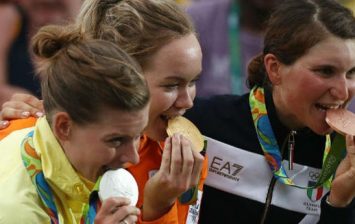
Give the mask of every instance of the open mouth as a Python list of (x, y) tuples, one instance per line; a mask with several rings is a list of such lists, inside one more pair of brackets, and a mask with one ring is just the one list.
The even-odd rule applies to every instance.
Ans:
[(341, 108), (341, 105), (339, 104), (316, 104), (316, 106), (315, 104), (316, 108), (322, 111), (325, 111), (329, 109), (336, 109)]
[(161, 119), (167, 122), (168, 121), (171, 119), (173, 119), (174, 118), (182, 115), (178, 114), (176, 115), (160, 115)]
[(170, 119), (169, 116), (164, 115), (160, 115), (160, 118), (165, 121), (168, 121)]

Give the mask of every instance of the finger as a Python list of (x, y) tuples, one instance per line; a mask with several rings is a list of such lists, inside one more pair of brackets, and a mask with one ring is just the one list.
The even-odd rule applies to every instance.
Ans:
[(2, 120), (4, 121), (0, 121), (0, 130), (5, 128), (9, 126), (10, 122), (6, 120)]
[(137, 215), (130, 215), (126, 217), (122, 220), (121, 221), (120, 223), (124, 223), (128, 224), (135, 223), (139, 220), (138, 219), (139, 214)]
[(194, 164), (194, 160), (192, 152), (191, 142), (183, 136), (181, 136), (182, 155), (183, 162), (182, 171), (182, 176), (187, 179), (187, 177), (191, 177), (192, 172)]
[(182, 169), (182, 157), (180, 135), (178, 134), (174, 134), (172, 137), (172, 143), (171, 168), (171, 173), (173, 176), (177, 176), (181, 173)]
[[(11, 109), (17, 110), (23, 112), (27, 112), (29, 113), (28, 116), (32, 116), (39, 117), (43, 116), (44, 113), (43, 112), (42, 106), (40, 107), (37, 105), (34, 106), (25, 102), (21, 101), (6, 101), (2, 106), (2, 111), (5, 113), (6, 113), (6, 110)], [(13, 115), (11, 114), (5, 114), (7, 116), (11, 116), (12, 120), (14, 118), (24, 118), (22, 117), (13, 117)]]
[(130, 202), (130, 200), (126, 198), (120, 197), (113, 197), (109, 198), (104, 201), (103, 202), (101, 207), (100, 210), (103, 214), (111, 214), (115, 212), (120, 207), (124, 206), (128, 206)]
[(172, 141), (171, 137), (167, 137), (164, 144), (163, 156), (162, 154), (162, 160), (160, 168), (160, 170), (170, 173), (171, 154), (171, 148), (172, 146), (171, 141)]
[(33, 107), (37, 108), (39, 110), (43, 110), (43, 105), (42, 100), (41, 100), (36, 97), (32, 95), (26, 94), (15, 94), (11, 97), (10, 101), (16, 101), (23, 102), (32, 106)]
[(43, 100), (41, 100), (36, 97), (32, 95), (26, 94), (14, 94), (11, 98), (10, 102), (11, 101), (18, 102), (25, 104), (33, 110), (38, 111), (39, 111), (43, 112), (44, 110), (43, 104)]
[(199, 182), (200, 175), (203, 167), (204, 160), (205, 160), (204, 156), (203, 156), (198, 152), (194, 150), (192, 150), (192, 152), (194, 159), (194, 163), (192, 172), (191, 177), (191, 186), (194, 186), (198, 184)]
[(347, 152), (347, 156), (346, 157), (348, 160), (349, 168), (352, 168), (353, 172), (355, 172), (355, 140), (354, 136), (348, 135), (346, 137)]
[[(117, 209), (113, 215), (113, 219), (115, 222), (116, 223), (124, 220), (129, 223), (134, 223), (133, 220), (137, 220), (137, 216), (140, 214), (140, 210), (137, 208), (133, 206), (122, 206)], [(136, 218), (132, 217), (135, 216), (136, 216)]]
[(12, 108), (3, 108), (2, 113), (1, 111), (2, 117), (2, 119), (7, 120), (17, 119), (24, 118), (28, 118), (30, 116), (30, 112), (26, 111), (24, 111)]
[(355, 158), (355, 147), (354, 136), (348, 135), (346, 135), (346, 140), (347, 152), (348, 156), (352, 157), (350, 158)]
[(339, 177), (340, 177), (350, 169), (351, 163), (351, 153), (349, 153), (350, 148), (352, 143), (350, 142), (351, 140), (351, 136), (346, 135), (345, 137), (346, 143), (346, 148), (347, 152), (345, 157), (340, 163), (336, 169), (335, 178), (335, 179), (339, 179)]

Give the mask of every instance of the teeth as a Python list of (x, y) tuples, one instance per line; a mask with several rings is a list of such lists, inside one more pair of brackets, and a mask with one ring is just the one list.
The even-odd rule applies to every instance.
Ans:
[(340, 105), (331, 105), (319, 104), (322, 108), (327, 109), (336, 109), (340, 107)]

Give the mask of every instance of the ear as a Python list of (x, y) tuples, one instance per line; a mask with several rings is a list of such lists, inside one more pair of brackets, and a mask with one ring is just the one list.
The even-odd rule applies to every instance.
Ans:
[(53, 117), (53, 121), (52, 126), (53, 124), (53, 130), (54, 134), (58, 139), (59, 140), (64, 141), (69, 139), (71, 130), (72, 128), (72, 121), (69, 115), (65, 112), (57, 112)]
[(281, 83), (281, 81), (280, 68), (281, 64), (275, 55), (268, 53), (270, 54), (266, 54), (264, 58), (264, 63), (266, 71), (270, 81), (271, 81), (272, 85), (277, 85)]

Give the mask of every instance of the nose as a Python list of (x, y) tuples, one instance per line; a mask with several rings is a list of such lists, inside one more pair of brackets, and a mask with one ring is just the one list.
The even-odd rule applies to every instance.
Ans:
[(184, 109), (190, 109), (193, 105), (193, 101), (195, 97), (195, 90), (191, 88), (194, 88), (192, 87), (187, 87), (181, 90), (180, 91), (178, 97), (175, 103), (175, 105), (177, 108)]
[(332, 86), (330, 90), (331, 95), (335, 98), (335, 99), (344, 101), (348, 99), (349, 95), (349, 82), (345, 75), (336, 78), (336, 80), (332, 80)]
[[(124, 148), (123, 154), (121, 157), (122, 162), (125, 163), (137, 164), (139, 161), (139, 156), (138, 151), (140, 139), (139, 137), (138, 140), (134, 140), (129, 143), (127, 143), (127, 146), (125, 150)], [(122, 150), (121, 148), (120, 150)]]

